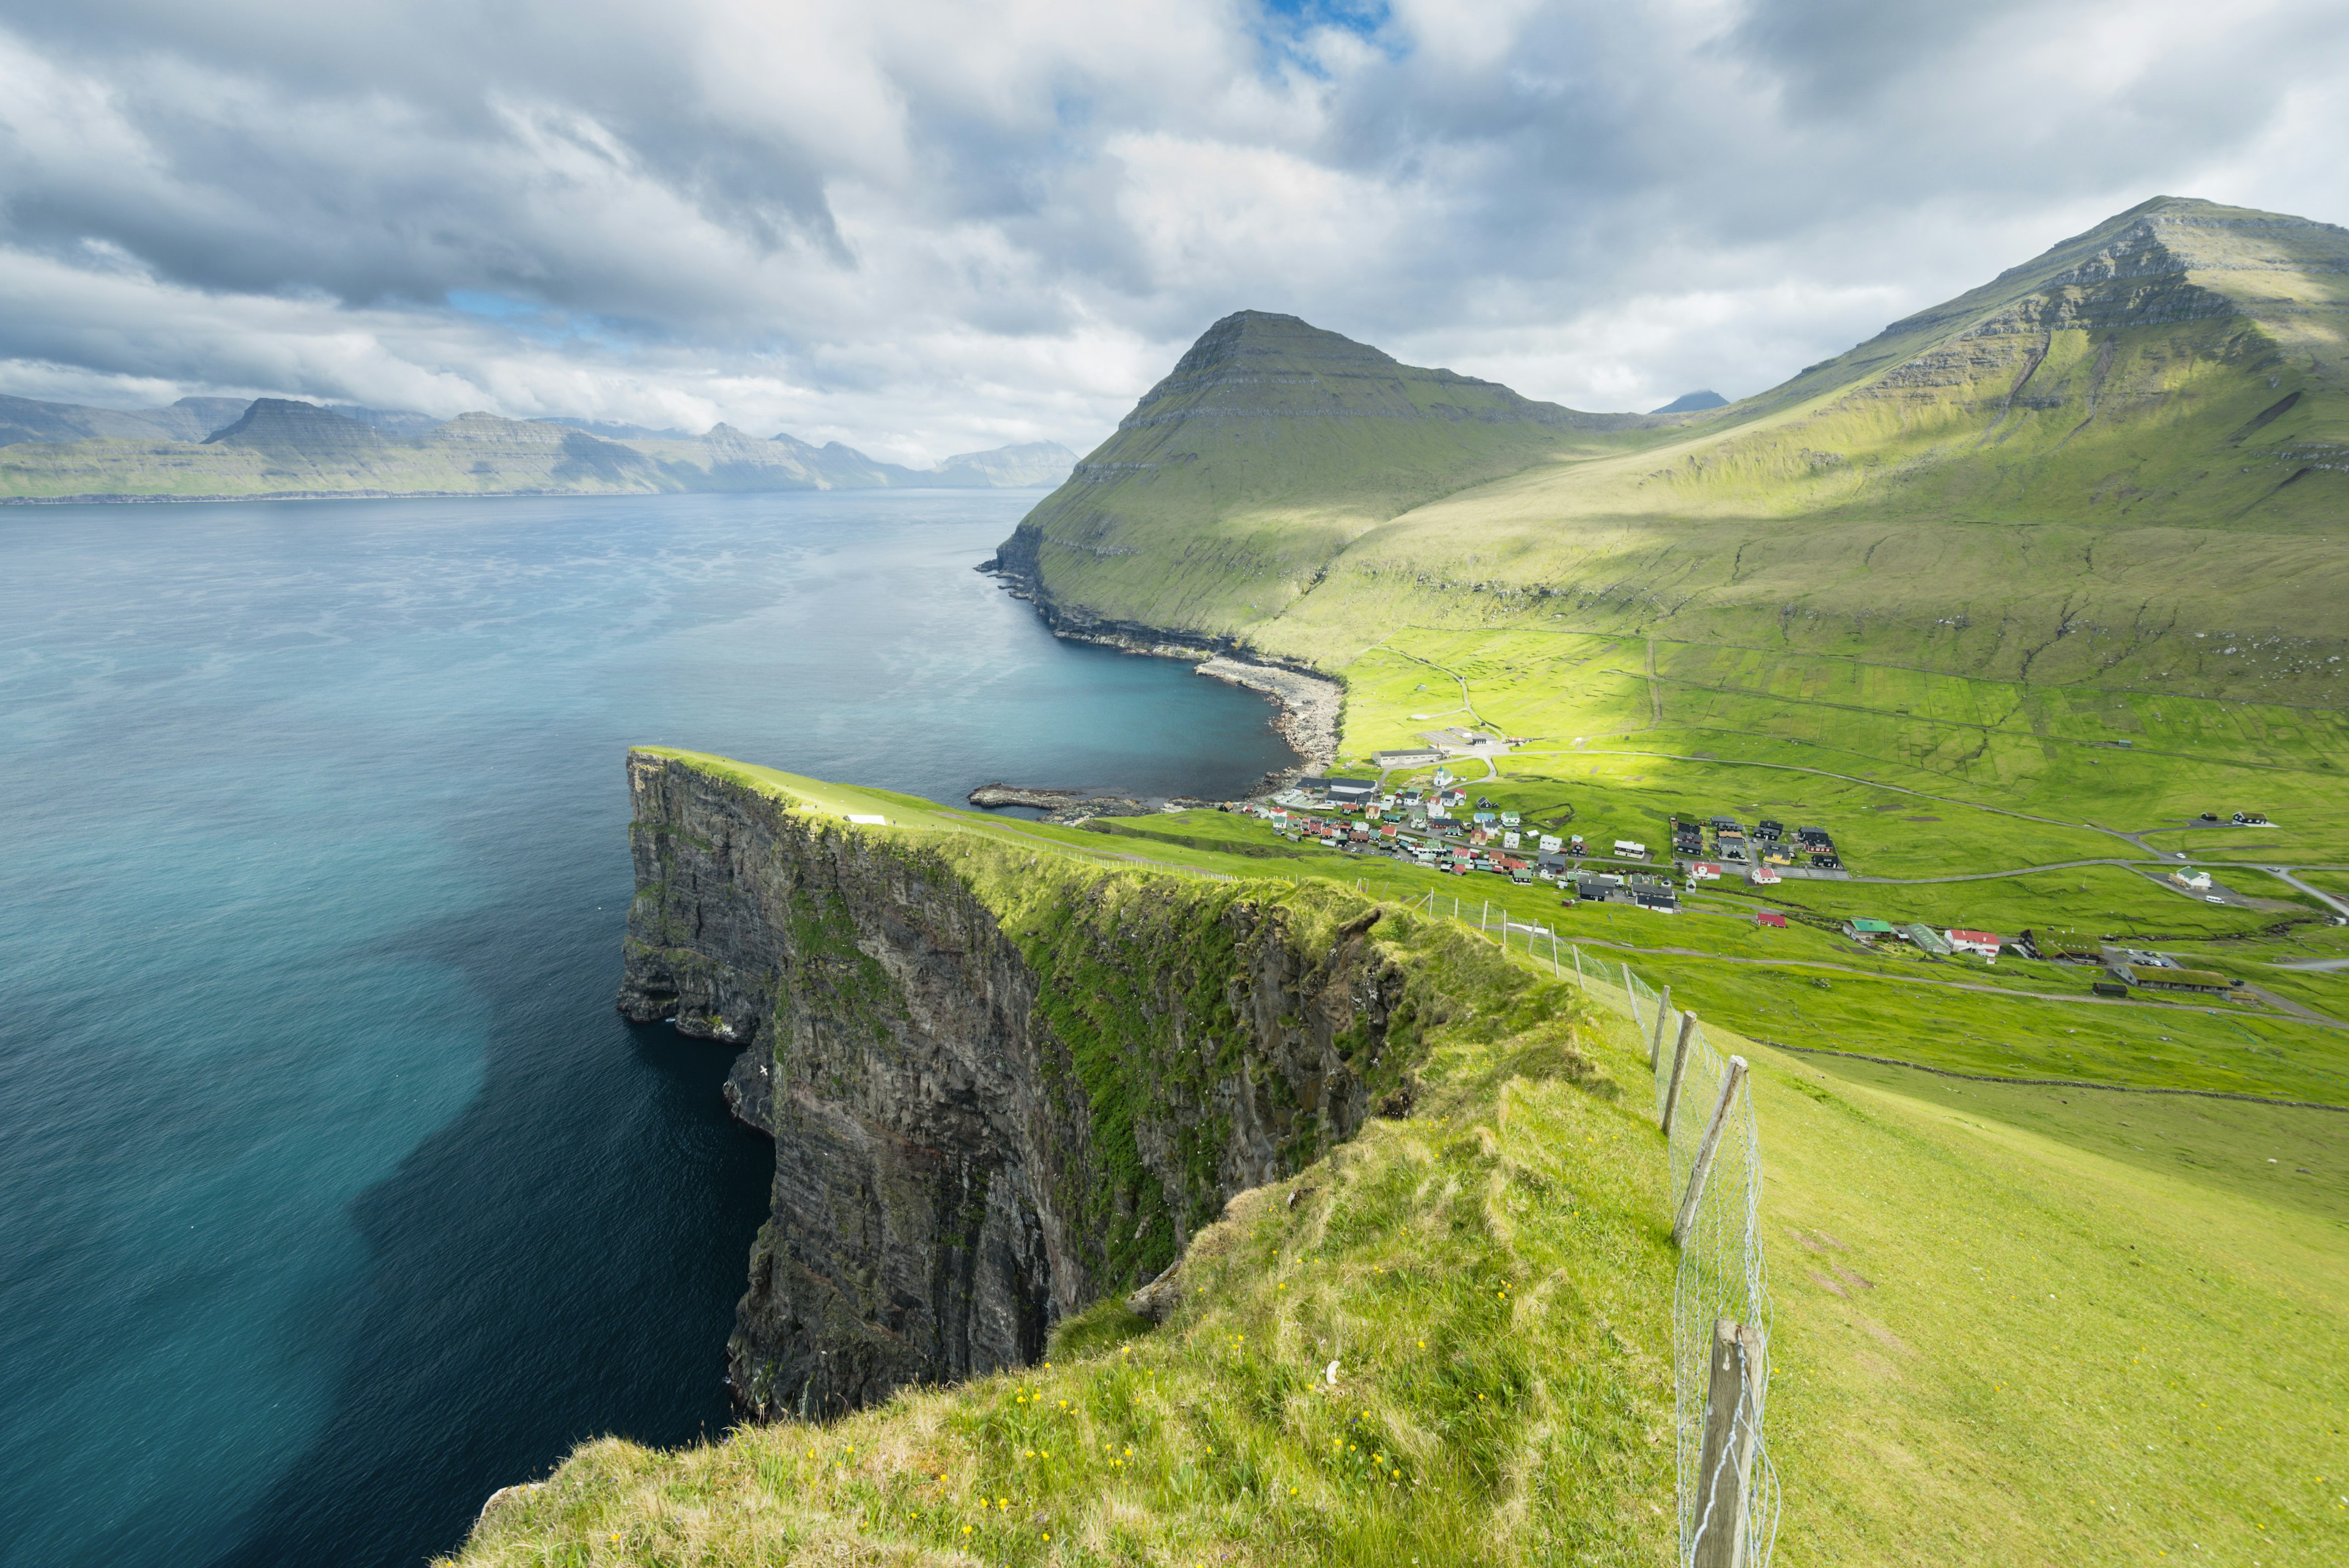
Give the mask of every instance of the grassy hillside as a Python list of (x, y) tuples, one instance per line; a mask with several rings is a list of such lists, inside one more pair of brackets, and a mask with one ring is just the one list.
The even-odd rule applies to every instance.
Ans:
[[(1109, 834), (1025, 824), (705, 758), (698, 762), (821, 812), (885, 815), (888, 832), (956, 842), (967, 865), (1015, 850), (1030, 899), (1069, 877), (1150, 883), (1205, 870), (1335, 920), (1378, 897), (1402, 961), (1438, 966), (1463, 1005), (1431, 1037), (1424, 1098), (1287, 1182), (1243, 1195), (1195, 1244), (1182, 1306), (1155, 1328), (1107, 1303), (1063, 1324), (1042, 1366), (919, 1393), (826, 1427), (781, 1422), (673, 1454), (592, 1441), (536, 1489), (502, 1496), (456, 1561), (470, 1563), (881, 1562), (912, 1563), (1641, 1563), (1670, 1560), (1669, 1220), (1640, 1039), (1617, 1013), (1571, 1002), (1575, 959), (1495, 947), (1469, 929), (1488, 892), (1526, 920), (1562, 919), (1554, 894), (1475, 879), (1465, 925), (1448, 918), (1458, 878), (1293, 847), (1212, 811), (1135, 820)], [(1764, 1158), (1765, 1239), (1776, 1306), (1770, 1429), (1785, 1501), (1778, 1562), (1795, 1563), (2332, 1562), (2349, 1547), (2337, 1453), (2349, 1376), (2328, 1347), (2349, 1324), (2349, 1202), (2341, 1176), (2349, 1113), (1971, 1081), (1747, 1043)], [(1610, 940), (1721, 955), (1631, 960), (1685, 994), (1754, 941), (1751, 921), (1617, 910), (1583, 950), (1593, 973)], [(2090, 1008), (2016, 997), (2017, 1018), (2127, 1017), (2126, 1038), (2075, 1040), (2070, 1067), (2117, 1085), (2145, 1076), (2144, 1046), (2209, 1016), (2199, 1007)], [(1895, 988), (1926, 971), (1907, 961), (1843, 953), (1797, 929), (1803, 957), (1880, 967), (1885, 979), (1791, 993), (1806, 1029), (1827, 1025), (1847, 989)], [(1609, 810), (1587, 787), (1496, 780), (1526, 809), (1596, 815)], [(2258, 1089), (2299, 1084), (2289, 1063), (2212, 1045), (2212, 1067)], [(1920, 1007), (1899, 1044), (1962, 1064), (1968, 1045)], [(2211, 1021), (2282, 1041), (2330, 1033), (2252, 1013)], [(1736, 1002), (1699, 994), (1717, 1035)]]
[(1060, 489), (1040, 504), (1001, 552), (1004, 566), (1045, 587), (1051, 605), (1078, 616), (1239, 637), (1274, 619), (1312, 588), (1332, 558), (1368, 530), (1427, 502), (1535, 463), (1638, 448), (1676, 430), (1680, 419), (1585, 414), (1522, 398), (1508, 389), (1442, 370), (1403, 366), (1376, 349), (1285, 316), (1243, 311), (1216, 323)]
[[(2333, 706), (2349, 688), (2349, 629), (2333, 607), (2349, 598), (2340, 520), (2349, 504), (2349, 400), (2342, 348), (2349, 325), (2349, 231), (2299, 219), (2165, 197), (2145, 204), (1757, 398), (1662, 429), (1577, 433), (1572, 449), (1382, 516), (1340, 502), (1319, 475), (1347, 459), (1310, 424), (1283, 428), (1291, 493), (1252, 514), (1239, 549), (1226, 511), (1201, 499), (1216, 473), (1206, 454), (1145, 529), (1114, 524), (1102, 536), (1115, 557), (1087, 558), (1076, 483), (1038, 509), (1021, 534), (1066, 543), (1038, 556), (1040, 595), (1070, 617), (1096, 613), (1195, 631), (1239, 632), (1265, 649), (1328, 664), (1406, 625), (1571, 628), (1837, 657), (2020, 681), (2134, 686)], [(1237, 418), (1217, 427), (1227, 448), (1268, 439)], [(1348, 523), (1319, 519), (1322, 493)]]

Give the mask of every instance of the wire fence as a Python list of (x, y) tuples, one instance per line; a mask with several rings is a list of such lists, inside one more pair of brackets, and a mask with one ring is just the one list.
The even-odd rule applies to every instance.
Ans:
[(1687, 1568), (1765, 1568), (1773, 1554), (1782, 1500), (1764, 1431), (1772, 1307), (1758, 1223), (1761, 1176), (1758, 1135), (1743, 1056), (1724, 1055), (1696, 1018), (1677, 1009), (1624, 963), (1560, 940), (1547, 928), (1516, 921), (1488, 903), (1475, 909), (1430, 894), (1427, 911), (1462, 919), (1630, 1021), (1648, 1050), (1653, 1070), (1655, 1117), (1667, 1137), (1678, 1265), (1673, 1308), (1679, 1563)]

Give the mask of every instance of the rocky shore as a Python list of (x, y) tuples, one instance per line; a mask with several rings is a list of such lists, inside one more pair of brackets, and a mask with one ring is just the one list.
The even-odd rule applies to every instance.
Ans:
[(1299, 766), (1268, 773), (1259, 786), (1267, 791), (1284, 787), (1302, 774), (1324, 770), (1336, 759), (1343, 708), (1344, 684), (1329, 675), (1268, 659), (1234, 639), (1178, 632), (1098, 618), (1056, 605), (1042, 590), (1030, 558), (1018, 547), (1025, 541), (1018, 534), (995, 556), (974, 569), (997, 578), (1013, 597), (1031, 602), (1055, 636), (1150, 657), (1178, 659), (1194, 663), (1197, 673), (1255, 691), (1274, 703), (1273, 728), (1300, 757)]

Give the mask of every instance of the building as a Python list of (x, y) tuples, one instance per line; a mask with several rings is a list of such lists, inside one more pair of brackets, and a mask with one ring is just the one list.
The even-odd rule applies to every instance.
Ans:
[(1939, 931), (1920, 922), (1905, 927), (1901, 933), (1914, 945), (1925, 951), (1940, 957), (1950, 956), (1953, 950), (1951, 942)]
[(1612, 852), (1619, 857), (1645, 859), (1648, 855), (1648, 847), (1644, 843), (1626, 840), (1615, 840)]
[(1717, 864), (1699, 861), (1692, 864), (1690, 873), (1691, 880), (1719, 880), (1723, 874), (1723, 867)]
[(2194, 992), (2208, 994), (2226, 994), (2237, 983), (2215, 972), (2190, 969), (2115, 963), (2110, 971), (2116, 979), (2141, 989)]
[(1378, 793), (1377, 786), (1372, 781), (1333, 779), (1326, 781), (1325, 793), (1330, 801), (1337, 804), (1363, 805), (1374, 800)]
[(1867, 918), (1858, 918), (1846, 922), (1843, 929), (1846, 935), (1862, 942), (1871, 942), (1878, 938), (1895, 935), (1894, 928), (1889, 923), (1880, 919)]
[(2208, 892), (2211, 886), (2211, 877), (2207, 871), (2185, 867), (2179, 867), (2170, 872), (2168, 879), (2181, 888), (2193, 891)]
[(1953, 950), (1995, 959), (2003, 944), (2002, 939), (1993, 933), (1962, 929), (1951, 929), (1943, 932), (1946, 940)]
[(1752, 867), (1747, 873), (1748, 881), (1754, 886), (1768, 886), (1779, 883), (1782, 879), (1778, 872), (1766, 864)]
[(1755, 915), (1757, 926), (1773, 929), (1785, 929), (1787, 925), (1786, 918), (1783, 913), (1770, 910), (1758, 910)]
[(1374, 752), (1373, 761), (1381, 770), (1423, 766), (1440, 762), (1444, 754), (1432, 746), (1414, 747)]

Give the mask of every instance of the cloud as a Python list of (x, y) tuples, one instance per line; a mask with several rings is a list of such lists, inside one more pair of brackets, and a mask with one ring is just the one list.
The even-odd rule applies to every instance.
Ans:
[(129, 403), (175, 391), (268, 392), (402, 406), (788, 430), (911, 460), (1039, 436), (1091, 445), (1208, 321), (1241, 306), (1288, 310), (1386, 348), (1582, 407), (1645, 408), (1700, 385), (1752, 392), (2158, 191), (2349, 219), (2349, 13), (2318, 0), (2248, 0), (2214, 28), (2207, 8), (2161, 0), (1998, 0), (1974, 6), (1823, 0), (1128, 2), (681, 0), (657, 9), (611, 0), (184, 5), (0, 3), (0, 390)]

